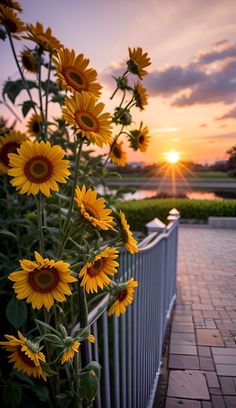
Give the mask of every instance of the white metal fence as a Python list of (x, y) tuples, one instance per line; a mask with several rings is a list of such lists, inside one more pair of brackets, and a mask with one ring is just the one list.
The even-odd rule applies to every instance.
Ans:
[[(141, 243), (139, 253), (132, 255), (127, 252), (122, 252), (120, 258), (119, 278), (125, 281), (132, 277), (140, 283), (135, 292), (134, 302), (119, 319), (115, 316), (108, 318), (106, 312), (102, 313), (92, 324), (92, 332), (96, 338), (96, 343), (91, 346), (90, 353), (92, 358), (100, 363), (102, 367), (100, 390), (93, 406), (100, 408), (141, 408), (152, 407), (160, 373), (163, 343), (166, 325), (173, 305), (175, 301), (178, 228), (178, 216), (176, 216), (161, 233), (153, 233)], [(100, 310), (105, 299), (89, 315), (90, 322), (94, 320), (94, 316)]]

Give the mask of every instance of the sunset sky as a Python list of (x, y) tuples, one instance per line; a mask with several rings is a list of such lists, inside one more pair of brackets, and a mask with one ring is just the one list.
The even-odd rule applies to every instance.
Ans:
[[(98, 71), (99, 79), (104, 86), (103, 99), (106, 105), (106, 110), (111, 110), (113, 105), (109, 102), (109, 97), (113, 92), (115, 84), (111, 77), (125, 68), (124, 60), (128, 59), (128, 47), (142, 47), (150, 56), (152, 63), (148, 70), (150, 75), (143, 80), (149, 95), (149, 103), (144, 112), (135, 109), (133, 128), (141, 120), (149, 127), (152, 138), (147, 154), (129, 152), (129, 161), (159, 162), (165, 158), (164, 153), (171, 150), (179, 151), (183, 160), (191, 160), (197, 162), (211, 162), (225, 158), (225, 151), (236, 144), (236, 27), (235, 23), (236, 7), (235, 0), (121, 0), (117, 1), (111, 0), (22, 0), (23, 11), (22, 17), (25, 22), (41, 21), (45, 27), (51, 26), (53, 33), (66, 46), (74, 49), (78, 53), (84, 53), (90, 60), (90, 65)], [(13, 80), (19, 77), (7, 42), (1, 42), (0, 47), (1, 62), (0, 85), (10, 76)], [(1, 108), (1, 113), (6, 114), (5, 109)]]

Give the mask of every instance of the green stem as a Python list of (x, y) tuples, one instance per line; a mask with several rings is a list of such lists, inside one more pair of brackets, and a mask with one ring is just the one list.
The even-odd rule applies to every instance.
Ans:
[(58, 258), (60, 258), (64, 247), (66, 243), (65, 240), (65, 236), (67, 242), (67, 234), (71, 216), (74, 204), (74, 196), (77, 183), (79, 167), (83, 144), (83, 140), (81, 140), (79, 145), (78, 152), (77, 151), (77, 143), (75, 148), (76, 154), (76, 160), (74, 173), (74, 177), (72, 189), (72, 193), (70, 199), (70, 205), (68, 211), (67, 216), (65, 220), (63, 228), (63, 232), (62, 243), (64, 244), (63, 249), (61, 243), (60, 243), (58, 250)]
[(126, 91), (124, 90), (123, 92), (123, 96), (120, 103), (119, 108), (121, 107), (124, 101), (126, 95)]
[(40, 62), (38, 65), (38, 85), (39, 97), (40, 111), (42, 118), (42, 122), (39, 123), (39, 124), (41, 128), (41, 134), (43, 141), (45, 138), (45, 119), (43, 109), (42, 91), (41, 73), (41, 56), (40, 58)]
[(4, 101), (0, 101), (0, 103), (4, 104), (9, 111), (13, 114), (14, 117), (15, 115), (16, 120), (22, 123), (22, 120), (21, 119), (17, 114), (6, 101), (2, 100)]
[(119, 88), (117, 87), (113, 93), (110, 98), (112, 100)]
[[(78, 293), (79, 313), (80, 327), (83, 328), (88, 326), (88, 309), (86, 296), (84, 288), (80, 286), (80, 282), (78, 282)], [(81, 359), (82, 367), (84, 367), (88, 364), (90, 360), (89, 355), (89, 351), (88, 342), (86, 341), (84, 342), (83, 342), (80, 349), (81, 351)]]
[(52, 55), (50, 52), (49, 62), (48, 71), (47, 84), (46, 93), (45, 110), (45, 134), (47, 140), (48, 130), (48, 103), (49, 91), (50, 77), (51, 69), (52, 59)]
[(24, 77), (24, 75), (19, 63), (18, 60), (15, 50), (11, 35), (7, 27), (5, 25), (5, 28), (7, 32), (10, 43), (11, 48), (13, 53), (14, 58), (18, 69), (23, 83), (25, 88), (32, 103), (33, 109), (36, 115), (37, 115), (37, 113), (36, 109), (34, 105), (34, 102), (27, 83)]
[(44, 246), (43, 227), (43, 221), (44, 203), (44, 199), (42, 195), (42, 193), (39, 194), (39, 199), (38, 197), (36, 198), (37, 204), (37, 209), (38, 223), (39, 237), (39, 241), (40, 253), (43, 257), (44, 256), (45, 250)]
[[(59, 375), (57, 374), (49, 378), (49, 383), (52, 395), (53, 401), (53, 406), (57, 407), (58, 405), (58, 401), (56, 397), (60, 390), (59, 381)], [(51, 345), (46, 339), (45, 344), (45, 346), (47, 354), (47, 360), (50, 365), (52, 362), (52, 352)], [(49, 324), (50, 322), (50, 315), (48, 310), (44, 309), (44, 318), (45, 322)]]

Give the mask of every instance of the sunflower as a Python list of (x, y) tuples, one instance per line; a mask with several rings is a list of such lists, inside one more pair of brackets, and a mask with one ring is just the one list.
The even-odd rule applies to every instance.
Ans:
[(27, 123), (27, 129), (30, 135), (32, 136), (36, 136), (36, 137), (40, 135), (41, 134), (43, 119), (42, 120), (42, 115), (33, 114), (30, 118), (28, 122)]
[(6, 174), (10, 168), (9, 164), (9, 160), (8, 153), (17, 153), (17, 148), (20, 147), (20, 146), (22, 142), (27, 140), (27, 136), (19, 131), (12, 130), (5, 136), (0, 136), (0, 170), (1, 172)]
[(18, 34), (25, 31), (25, 24), (19, 18), (16, 13), (13, 9), (9, 7), (4, 7), (1, 3), (0, 6), (0, 24), (3, 24), (8, 32), (16, 39), (19, 39)]
[(147, 149), (150, 141), (149, 129), (146, 127), (142, 128), (142, 122), (140, 128), (141, 129), (130, 131), (129, 141), (130, 139), (130, 146), (135, 150), (139, 150), (142, 152), (146, 152)]
[(124, 167), (127, 163), (127, 154), (123, 149), (122, 151), (122, 146), (123, 142), (118, 143), (117, 141), (112, 147), (111, 149), (110, 156), (110, 160), (116, 165), (120, 167)]
[(19, 2), (18, 1), (10, 0), (0, 0), (0, 4), (5, 5), (3, 6), (7, 7), (17, 10), (18, 12), (22, 12), (23, 10)]
[(135, 240), (131, 231), (130, 232), (130, 227), (126, 220), (125, 215), (121, 210), (120, 212), (120, 217), (122, 233), (124, 244), (124, 245), (128, 251), (132, 254), (137, 253), (138, 251), (137, 245), (137, 241)]
[(68, 169), (69, 165), (69, 161), (63, 159), (65, 152), (59, 145), (51, 146), (50, 142), (36, 142), (26, 141), (21, 144), (20, 148), (18, 148), (18, 154), (9, 153), (9, 157), (10, 161), (9, 162), (11, 168), (8, 172), (9, 175), (15, 177), (11, 180), (11, 184), (17, 189), (20, 194), (36, 195), (41, 191), (48, 199), (51, 192), (50, 190), (59, 191), (57, 183), (66, 183), (66, 179), (70, 173)]
[(73, 341), (64, 351), (62, 355), (60, 360), (62, 365), (63, 364), (64, 364), (70, 360), (74, 358), (75, 354), (76, 353), (77, 353), (80, 347), (80, 342), (76, 341)]
[(27, 31), (28, 31), (27, 35), (22, 38), (36, 42), (40, 47), (41, 47), (43, 51), (47, 51), (50, 53), (54, 53), (62, 47), (62, 45), (58, 39), (54, 36), (53, 37), (51, 28), (47, 28), (45, 32), (43, 26), (40, 22), (37, 22), (35, 26), (31, 24), (27, 25)]
[[(38, 60), (34, 52), (33, 52), (27, 48), (24, 48), (20, 55), (22, 65), (25, 70), (31, 73), (36, 73), (38, 69)], [(40, 128), (38, 125), (38, 130), (37, 134), (41, 133), (40, 132)], [(34, 131), (33, 134), (35, 134)], [(35, 114), (34, 116), (36, 116)], [(32, 132), (32, 129), (31, 130)]]
[(90, 188), (86, 191), (85, 185), (83, 185), (82, 190), (77, 186), (75, 194), (75, 200), (80, 210), (81, 215), (90, 223), (96, 228), (103, 230), (107, 230), (115, 225), (113, 218), (110, 214), (112, 213), (112, 210), (105, 207), (105, 200), (101, 197), (97, 199), (97, 192)]
[(143, 86), (140, 82), (137, 82), (137, 83), (134, 88), (134, 95), (136, 103), (136, 106), (140, 108), (140, 110), (143, 110), (145, 105), (149, 104), (148, 103), (148, 98), (146, 89)]
[(47, 258), (43, 259), (41, 255), (37, 252), (35, 252), (35, 256), (36, 262), (28, 260), (21, 260), (20, 263), (22, 270), (11, 273), (8, 278), (12, 281), (15, 282), (13, 286), (18, 299), (27, 299), (27, 303), (32, 303), (32, 307), (39, 309), (44, 305), (46, 309), (50, 309), (56, 301), (60, 302), (64, 302), (66, 299), (65, 295), (71, 295), (71, 291), (68, 283), (78, 281), (72, 275), (69, 264), (62, 261), (56, 262)]
[(82, 269), (79, 274), (79, 276), (82, 280), (81, 282), (81, 286), (85, 286), (86, 293), (94, 292), (98, 293), (98, 287), (102, 289), (110, 283), (110, 278), (106, 275), (113, 275), (118, 272), (116, 268), (120, 265), (114, 260), (119, 256), (119, 252), (114, 248), (107, 247), (102, 251), (95, 256), (92, 261), (88, 262)]
[(112, 142), (111, 125), (111, 117), (109, 113), (101, 113), (104, 108), (104, 103), (96, 103), (96, 99), (92, 96), (85, 92), (77, 93), (71, 97), (65, 99), (65, 106), (62, 111), (65, 119), (68, 125), (73, 125), (77, 131), (82, 133), (82, 136), (87, 138), (90, 142), (97, 145), (101, 147), (105, 144), (109, 144)]
[(41, 362), (45, 362), (45, 355), (39, 351), (39, 345), (28, 340), (18, 331), (18, 339), (12, 335), (5, 335), (5, 338), (9, 341), (4, 341), (0, 342), (0, 343), (5, 349), (11, 353), (9, 357), (9, 362), (14, 363), (13, 368), (24, 373), (31, 377), (38, 378), (42, 377), (46, 382), (46, 374), (41, 366)]
[(57, 74), (60, 82), (65, 88), (72, 92), (80, 92), (85, 91), (97, 98), (101, 95), (100, 90), (102, 88), (100, 84), (95, 82), (97, 78), (97, 74), (96, 70), (87, 67), (89, 63), (89, 59), (85, 59), (83, 53), (76, 56), (74, 50), (70, 50), (66, 48), (64, 48), (57, 53), (57, 57), (54, 61), (56, 65), (57, 70)]
[(143, 53), (143, 52), (142, 48), (138, 47), (137, 50), (135, 47), (133, 50), (129, 47), (129, 59), (127, 62), (128, 70), (132, 73), (139, 76), (140, 79), (146, 75), (147, 75), (147, 70), (143, 69), (151, 64), (150, 58), (149, 58), (147, 53)]
[(115, 296), (115, 300), (113, 304), (111, 306), (108, 311), (108, 316), (110, 316), (115, 313), (117, 317), (119, 317), (121, 313), (125, 312), (128, 305), (132, 304), (134, 295), (134, 289), (138, 286), (138, 282), (131, 278), (122, 289), (118, 290)]

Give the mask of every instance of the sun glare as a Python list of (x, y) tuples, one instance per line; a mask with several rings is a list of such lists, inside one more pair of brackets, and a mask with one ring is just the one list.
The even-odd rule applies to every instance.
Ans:
[(173, 164), (177, 163), (180, 159), (180, 153), (175, 151), (171, 151), (166, 153), (166, 158), (167, 162)]

